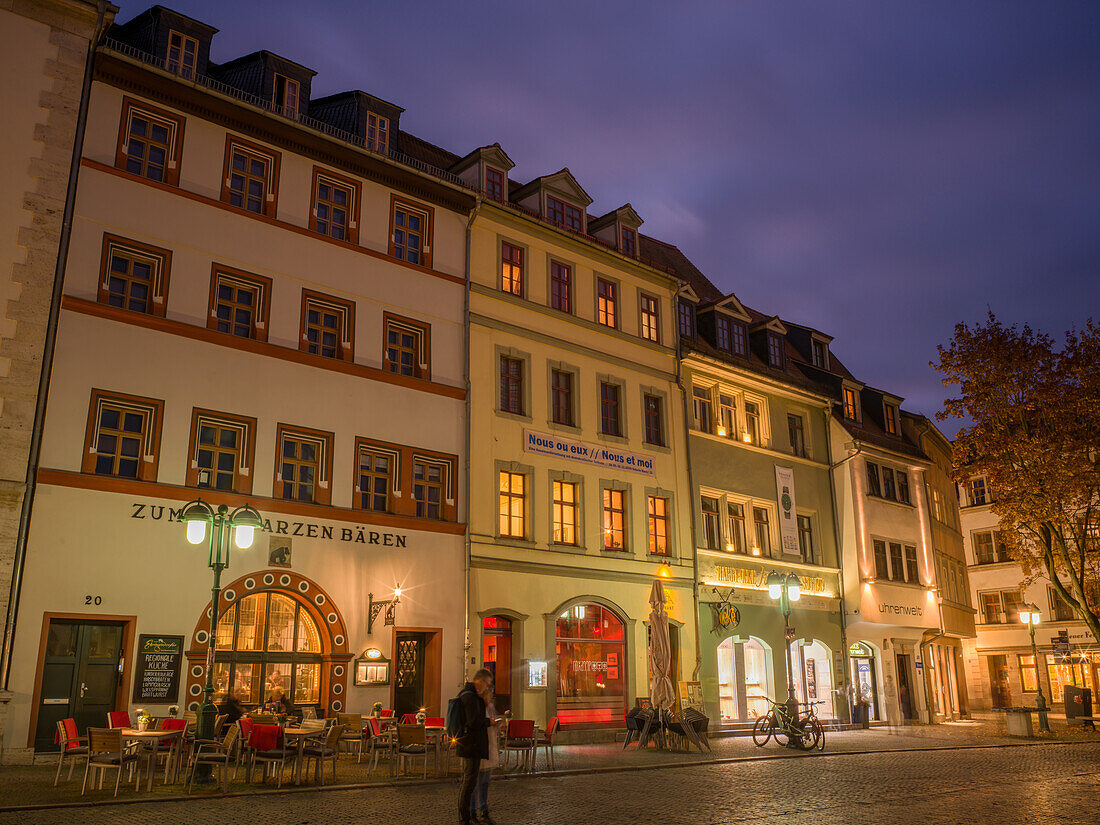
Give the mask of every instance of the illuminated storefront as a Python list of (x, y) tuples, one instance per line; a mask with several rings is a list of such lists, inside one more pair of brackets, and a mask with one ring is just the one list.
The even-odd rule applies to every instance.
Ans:
[(1094, 709), (1097, 702), (1097, 689), (1100, 685), (1100, 652), (1080, 652), (1065, 656), (1045, 656), (1052, 703), (1064, 703), (1064, 690), (1067, 685), (1091, 689), (1093, 693)]
[(562, 726), (579, 725), (620, 724), (625, 713), (626, 677), (624, 623), (608, 608), (595, 604), (577, 604), (561, 614), (556, 623), (557, 691), (557, 716)]

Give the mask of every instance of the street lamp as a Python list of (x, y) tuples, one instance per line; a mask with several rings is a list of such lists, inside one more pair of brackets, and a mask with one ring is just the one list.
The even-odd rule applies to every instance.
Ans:
[(801, 593), (801, 581), (794, 573), (783, 574), (774, 570), (767, 575), (766, 584), (771, 599), (780, 601), (780, 608), (784, 618), (786, 670), (787, 676), (787, 707), (792, 719), (797, 719), (797, 700), (794, 694), (790, 650), (790, 643), (793, 639), (790, 632), (789, 619), (791, 612), (791, 603), (799, 600)]
[[(208, 539), (208, 565), (214, 572), (211, 600), (211, 620), (207, 655), (204, 700), (198, 714), (199, 722), (197, 740), (212, 740), (215, 736), (214, 724), (217, 710), (212, 700), (214, 689), (213, 678), (221, 574), (229, 566), (230, 540), (241, 550), (249, 549), (253, 543), (256, 529), (262, 526), (263, 520), (259, 512), (247, 504), (230, 511), (226, 505), (219, 505), (216, 510), (200, 498), (184, 506), (180, 519), (186, 526), (186, 538), (190, 544), (199, 545)], [(201, 784), (212, 784), (211, 766), (200, 764), (196, 780)]]
[(1048, 710), (1041, 684), (1039, 662), (1035, 638), (1035, 626), (1041, 622), (1041, 614), (1038, 607), (1033, 604), (1023, 604), (1019, 610), (1020, 621), (1028, 625), (1034, 661), (1037, 692), (1037, 705), (1040, 731), (1049, 733), (1050, 729), (1047, 714)]

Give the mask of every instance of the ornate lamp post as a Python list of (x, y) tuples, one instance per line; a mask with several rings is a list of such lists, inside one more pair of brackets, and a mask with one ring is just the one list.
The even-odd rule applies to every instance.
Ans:
[(787, 707), (792, 719), (797, 719), (797, 700), (794, 693), (791, 658), (790, 654), (789, 619), (791, 612), (791, 603), (799, 600), (801, 593), (801, 581), (794, 573), (783, 574), (774, 570), (766, 578), (766, 583), (770, 597), (780, 602), (780, 608), (784, 618), (786, 670), (787, 676)]
[(1037, 693), (1037, 705), (1039, 721), (1039, 731), (1050, 733), (1050, 728), (1047, 716), (1047, 707), (1041, 683), (1039, 661), (1035, 638), (1035, 626), (1041, 622), (1041, 614), (1038, 607), (1033, 604), (1026, 604), (1020, 607), (1019, 615), (1020, 621), (1028, 625), (1034, 661)]
[[(233, 541), (239, 549), (244, 550), (252, 546), (255, 530), (263, 525), (263, 521), (259, 512), (247, 504), (230, 512), (228, 506), (220, 505), (215, 509), (200, 498), (185, 505), (180, 520), (185, 523), (187, 541), (197, 546), (208, 540), (208, 564), (214, 573), (211, 600), (211, 621), (207, 656), (204, 701), (199, 711), (198, 739), (212, 740), (215, 735), (214, 724), (217, 711), (212, 699), (214, 691), (213, 677), (216, 637), (219, 617), (218, 612), (222, 571), (229, 566), (231, 533)], [(201, 784), (212, 783), (211, 766), (200, 764), (196, 780)]]

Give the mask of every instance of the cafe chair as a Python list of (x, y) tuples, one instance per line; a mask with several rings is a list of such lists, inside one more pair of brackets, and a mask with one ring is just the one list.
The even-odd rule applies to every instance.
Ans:
[[(166, 737), (159, 740), (156, 756), (158, 760), (163, 756), (165, 761), (165, 782), (167, 785), (170, 768), (175, 765), (177, 774), (182, 758), (183, 750), (188, 724), (186, 720), (181, 718), (168, 717), (161, 720), (157, 727), (161, 730), (184, 731), (179, 737)], [(149, 769), (153, 770), (157, 766), (151, 765)]]
[[(87, 733), (88, 741), (88, 755), (81, 795), (86, 793), (89, 773), (94, 771), (99, 776), (99, 788), (102, 789), (103, 773), (110, 768), (117, 771), (116, 783), (114, 794), (117, 798), (123, 768), (128, 768), (134, 779), (136, 791), (140, 782), (140, 768), (139, 755), (123, 749), (121, 732), (117, 729), (89, 728)], [(96, 777), (93, 773), (93, 786)]]
[(277, 787), (281, 789), (281, 783), (287, 762), (296, 757), (296, 749), (288, 748), (280, 725), (255, 724), (252, 728), (249, 740), (249, 758), (245, 781), (251, 785), (253, 770), (257, 762), (262, 764), (262, 779), (266, 781), (268, 768), (274, 768), (277, 764), (279, 769)]
[(392, 709), (382, 709), (381, 712), (381, 719), (389, 719), (394, 717), (395, 711)]
[(404, 725), (414, 725), (418, 724), (416, 714), (411, 713), (407, 713), (400, 716), (399, 724)]
[(537, 736), (535, 744), (535, 755), (532, 761), (537, 761), (537, 750), (543, 747), (546, 751), (547, 757), (547, 765), (550, 770), (555, 770), (554, 760), (553, 737), (559, 726), (559, 720), (556, 716), (551, 718), (545, 730)]
[(223, 793), (228, 793), (229, 785), (229, 764), (234, 758), (239, 732), (239, 727), (235, 725), (230, 725), (224, 737), (221, 741), (199, 743), (189, 760), (188, 768), (189, 774), (187, 793), (191, 794), (195, 772), (200, 764), (210, 764), (212, 771), (216, 766), (221, 768), (221, 784)]
[(107, 713), (107, 728), (133, 728), (131, 721), (130, 716), (128, 711), (111, 711)]
[(506, 766), (508, 754), (515, 753), (517, 758), (517, 769), (527, 769), (529, 764), (528, 759), (532, 763), (536, 747), (535, 740), (535, 724), (533, 720), (513, 720), (508, 721), (503, 749), (503, 762)]
[(306, 763), (305, 769), (307, 773), (310, 759), (316, 760), (316, 779), (320, 784), (324, 785), (324, 776), (323, 763), (325, 759), (331, 759), (333, 785), (336, 781), (336, 764), (340, 746), (340, 742), (345, 730), (343, 725), (338, 724), (329, 727), (323, 740), (312, 740), (315, 744), (307, 744), (303, 752)]
[(367, 718), (367, 727), (364, 735), (367, 739), (369, 749), (368, 758), (368, 772), (373, 771), (377, 764), (380, 755), (385, 755), (387, 759), (391, 757), (393, 742), (393, 733), (389, 730), (383, 732), (378, 718), (372, 716)]
[(421, 757), (423, 761), (423, 778), (427, 779), (428, 746), (425, 727), (418, 725), (412, 725), (398, 724), (397, 729), (397, 750), (398, 760), (397, 769), (399, 774), (404, 775), (405, 761)]
[(446, 728), (446, 721), (444, 717), (427, 717), (425, 724), (427, 728)]
[(256, 725), (278, 725), (278, 718), (275, 714), (251, 713), (251, 718)]
[(316, 708), (310, 705), (307, 705), (301, 708), (303, 721), (308, 720), (314, 720), (318, 718)]
[(76, 762), (81, 757), (87, 759), (88, 749), (85, 736), (80, 738), (74, 717), (58, 720), (55, 741), (60, 747), (60, 754), (54, 782), (55, 787), (58, 783), (64, 762), (68, 759), (70, 764), (67, 781), (71, 781)]
[(350, 755), (353, 745), (357, 753), (357, 763), (361, 762), (365, 737), (363, 729), (363, 718), (361, 714), (353, 714), (337, 713), (337, 723), (345, 728), (341, 737), (340, 741)]

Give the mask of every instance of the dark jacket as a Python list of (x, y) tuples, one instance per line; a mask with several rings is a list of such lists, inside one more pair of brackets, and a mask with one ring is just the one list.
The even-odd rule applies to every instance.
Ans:
[(244, 709), (240, 702), (234, 697), (226, 697), (218, 708), (218, 713), (227, 716), (225, 723), (229, 725), (233, 724), (244, 715)]
[(486, 704), (477, 692), (476, 687), (468, 681), (458, 695), (464, 713), (465, 733), (457, 738), (456, 751), (461, 758), (472, 759), (489, 759), (488, 730), (491, 722), (486, 715)]

